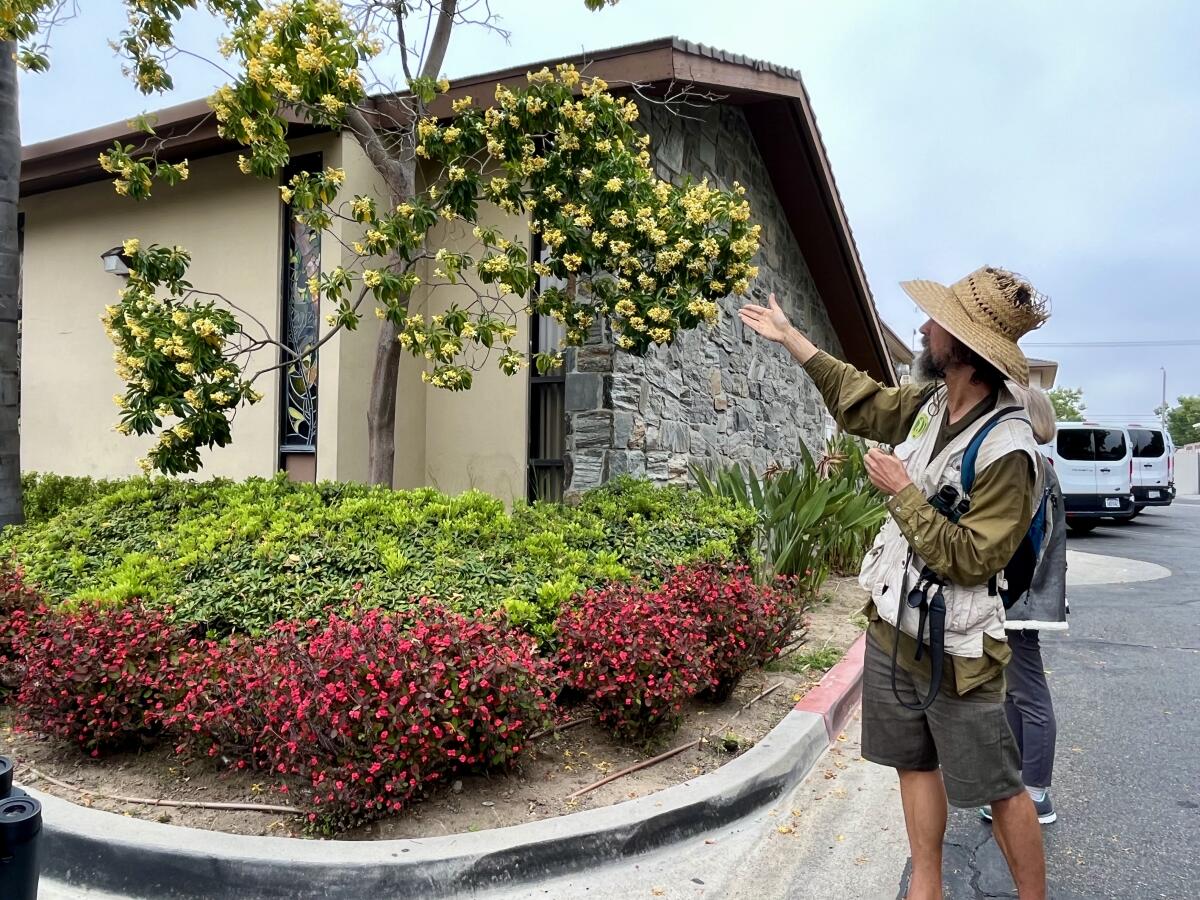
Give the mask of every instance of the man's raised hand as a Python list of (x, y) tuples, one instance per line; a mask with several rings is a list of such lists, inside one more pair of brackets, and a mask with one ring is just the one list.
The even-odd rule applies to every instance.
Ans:
[(782, 342), (791, 329), (789, 321), (772, 293), (768, 299), (768, 306), (764, 307), (755, 303), (748, 303), (739, 309), (739, 315), (743, 323), (765, 339), (775, 342)]

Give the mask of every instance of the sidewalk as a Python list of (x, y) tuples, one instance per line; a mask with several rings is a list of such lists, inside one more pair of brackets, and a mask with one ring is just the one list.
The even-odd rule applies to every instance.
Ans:
[(575, 876), (541, 883), (519, 891), (485, 895), (492, 900), (524, 900), (528, 898), (623, 900), (638, 898), (729, 898), (733, 900), (827, 900), (833, 896), (863, 900), (895, 900), (909, 854), (895, 773), (863, 761), (859, 755), (859, 720), (856, 712), (842, 739), (837, 741), (796, 789), (763, 813), (669, 850)]

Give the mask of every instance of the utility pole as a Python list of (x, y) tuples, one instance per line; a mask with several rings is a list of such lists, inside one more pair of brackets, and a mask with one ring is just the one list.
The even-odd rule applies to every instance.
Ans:
[(1162, 404), (1160, 408), (1160, 426), (1165, 433), (1166, 427), (1167, 399), (1166, 380), (1166, 371), (1165, 367), (1160, 367), (1162, 370)]

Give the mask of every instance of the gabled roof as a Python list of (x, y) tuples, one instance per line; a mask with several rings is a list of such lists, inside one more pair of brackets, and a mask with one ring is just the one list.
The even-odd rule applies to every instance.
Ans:
[[(809, 99), (798, 71), (671, 37), (592, 52), (579, 56), (542, 61), (455, 80), (449, 93), (438, 98), (431, 111), (447, 115), (452, 100), (498, 83), (523, 84), (526, 71), (570, 61), (619, 90), (622, 86), (688, 84), (720, 94), (722, 103), (738, 105), (743, 111), (782, 206), (848, 360), (885, 383), (893, 384), (896, 378), (882, 328)], [(25, 196), (106, 178), (95, 158), (116, 140), (141, 146), (146, 137), (123, 123), (94, 129), (23, 148), (21, 194)], [(215, 119), (202, 100), (159, 111), (155, 130), (164, 140), (160, 153), (165, 158), (197, 157), (230, 151), (231, 147), (217, 136)], [(315, 130), (296, 119), (291, 134), (297, 137)], [(388, 111), (389, 97), (375, 99), (381, 112)]]
[(915, 358), (915, 353), (901, 337), (885, 322), (881, 322), (886, 344), (893, 361), (898, 365), (911, 365)]

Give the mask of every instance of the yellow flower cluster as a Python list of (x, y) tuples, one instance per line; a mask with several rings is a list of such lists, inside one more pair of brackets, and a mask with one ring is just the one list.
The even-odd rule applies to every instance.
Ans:
[(222, 341), (222, 335), (214, 322), (207, 318), (200, 318), (192, 323), (192, 330), (208, 343), (214, 346), (219, 346)]

